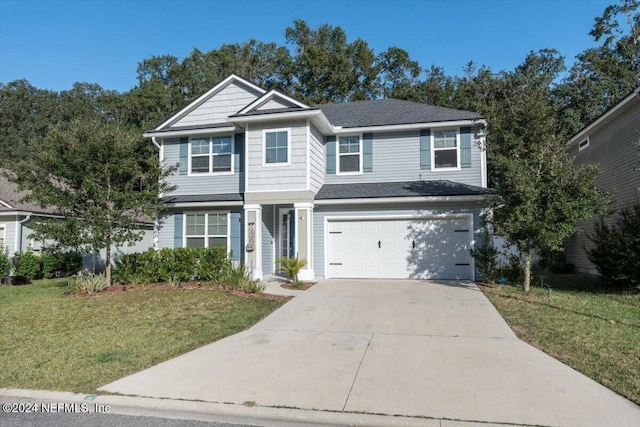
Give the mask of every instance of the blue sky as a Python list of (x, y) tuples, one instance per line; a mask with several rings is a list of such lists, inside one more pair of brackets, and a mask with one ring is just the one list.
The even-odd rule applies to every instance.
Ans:
[(460, 75), (465, 64), (471, 61), (489, 66), (493, 70), (512, 69), (521, 62), (529, 51), (544, 48), (556, 48), (571, 62), (576, 54), (596, 44), (588, 34), (594, 18), (615, 0), (404, 0), (389, 1), (369, 0), (314, 1), (280, 0), (261, 1), (193, 0), (176, 1), (160, 0), (0, 0), (0, 82), (5, 83), (24, 78), (36, 87), (57, 90), (70, 89), (75, 81), (101, 84), (102, 88), (126, 91), (136, 85), (137, 62), (155, 55), (171, 54), (182, 58), (196, 48), (206, 52), (227, 43), (240, 43), (252, 38), (265, 42), (284, 44), (284, 31), (296, 19), (304, 19), (314, 28), (324, 23), (343, 27), (350, 41), (361, 37), (378, 53), (391, 46), (403, 48), (425, 68), (433, 64), (443, 67), (448, 75)]

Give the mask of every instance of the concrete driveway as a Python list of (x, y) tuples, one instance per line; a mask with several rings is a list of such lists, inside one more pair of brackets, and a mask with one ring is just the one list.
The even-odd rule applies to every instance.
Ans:
[(518, 340), (490, 303), (474, 284), (464, 282), (389, 280), (331, 280), (321, 282), (292, 300), (250, 329), (102, 387), (101, 391), (141, 396), (269, 406), (491, 422), (554, 426), (640, 426), (640, 408), (636, 405), (545, 354)]

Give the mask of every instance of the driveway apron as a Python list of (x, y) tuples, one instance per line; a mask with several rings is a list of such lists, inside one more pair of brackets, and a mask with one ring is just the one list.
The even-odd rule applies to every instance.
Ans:
[(250, 329), (101, 387), (99, 391), (141, 396), (310, 409), (550, 426), (640, 426), (640, 408), (578, 372), (517, 339), (495, 309), (473, 283), (447, 281), (374, 280), (327, 280), (319, 283), (292, 300)]

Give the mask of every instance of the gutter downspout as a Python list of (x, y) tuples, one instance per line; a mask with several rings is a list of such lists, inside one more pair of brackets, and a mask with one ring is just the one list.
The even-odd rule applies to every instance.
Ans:
[(158, 148), (160, 151), (161, 147), (160, 144), (157, 143), (156, 138), (157, 137), (153, 136), (151, 138), (152, 143), (156, 146), (154, 147)]
[(22, 251), (22, 228), (23, 224), (27, 222), (31, 218), (32, 214), (28, 213), (26, 217), (22, 220), (17, 222), (16, 233), (15, 251), (14, 255)]

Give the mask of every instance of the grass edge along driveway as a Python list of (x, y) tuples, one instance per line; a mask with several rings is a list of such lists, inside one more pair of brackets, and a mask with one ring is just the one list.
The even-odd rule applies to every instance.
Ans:
[(284, 302), (260, 298), (242, 298), (217, 289), (139, 288), (122, 292), (100, 293), (88, 296), (63, 295), (68, 286), (65, 279), (39, 281), (27, 286), (0, 286), (0, 322), (3, 332), (0, 336), (0, 388), (46, 389), (85, 393), (94, 392), (97, 387), (248, 328), (281, 306)]
[(608, 290), (596, 277), (584, 275), (556, 275), (545, 273), (542, 286), (540, 281), (541, 277), (536, 278), (529, 294), (514, 286), (480, 287), (502, 316), (520, 339), (538, 348), (637, 404), (640, 404), (640, 327), (640, 292), (632, 290)]

